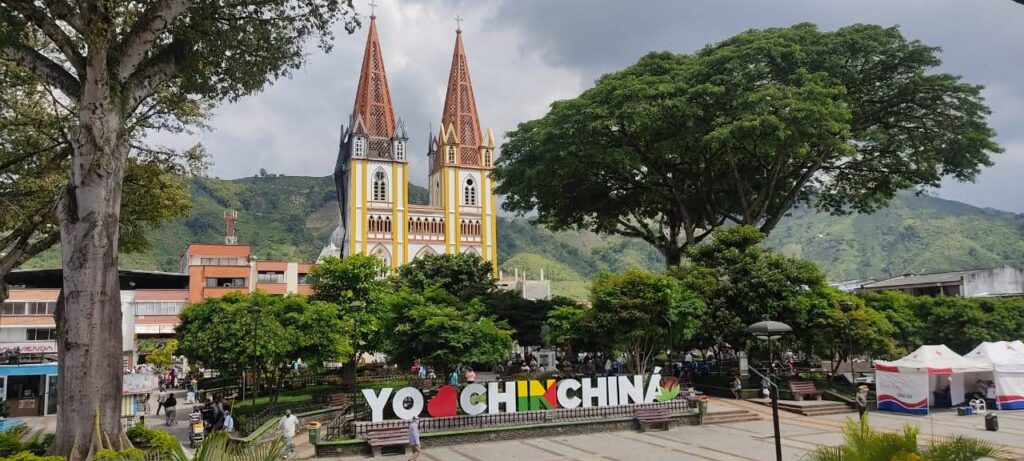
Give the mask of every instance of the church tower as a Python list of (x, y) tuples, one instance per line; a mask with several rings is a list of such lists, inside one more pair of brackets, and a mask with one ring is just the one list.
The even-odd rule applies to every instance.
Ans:
[(377, 31), (376, 17), (371, 15), (369, 28), (355, 100), (348, 128), (343, 130), (335, 174), (341, 213), (341, 223), (328, 248), (336, 247), (340, 257), (360, 253), (377, 255), (391, 268), (405, 263), (407, 259), (403, 250), (406, 244), (405, 226), (407, 210), (408, 180), (407, 145), (408, 137), (402, 121), (395, 118)]
[(429, 141), (428, 157), (430, 165), (430, 206), (445, 210), (445, 253), (474, 253), (491, 262), (497, 274), (496, 215), (496, 205), (493, 192), (494, 186), (490, 175), (494, 159), (495, 142), (493, 132), (489, 129), (484, 133), (481, 129), (467, 60), (462, 38), (462, 31), (460, 27), (456, 31), (455, 44), (439, 134)]

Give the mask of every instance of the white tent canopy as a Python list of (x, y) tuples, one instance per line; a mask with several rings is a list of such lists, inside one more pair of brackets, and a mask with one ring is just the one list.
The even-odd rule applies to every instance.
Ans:
[(929, 407), (935, 403), (935, 390), (943, 393), (947, 386), (951, 404), (955, 405), (963, 402), (964, 390), (964, 373), (993, 372), (993, 365), (988, 361), (963, 357), (943, 345), (924, 345), (905, 357), (895, 361), (875, 361), (877, 402), (880, 410), (926, 415)]
[(969, 353), (966, 357), (987, 361), (993, 364), (992, 380), (995, 384), (995, 398), (998, 408), (1004, 410), (1024, 409), (1024, 345), (1018, 341), (1012, 342), (1001, 341), (997, 342), (986, 342), (981, 344)]

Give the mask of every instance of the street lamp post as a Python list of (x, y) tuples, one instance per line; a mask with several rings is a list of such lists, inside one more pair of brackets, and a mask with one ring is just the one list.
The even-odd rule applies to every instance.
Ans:
[[(771, 371), (773, 367), (769, 363), (769, 367), (766, 372), (762, 377), (766, 380), (768, 384), (772, 407), (773, 425), (776, 456), (776, 461), (782, 461), (782, 449), (778, 408), (779, 390), (778, 386), (775, 382), (775, 377)], [(769, 352), (771, 357), (771, 341), (779, 338), (784, 334), (792, 331), (791, 327), (784, 323), (780, 322), (766, 320), (751, 325), (747, 328), (747, 332), (759, 338), (764, 338), (768, 340)]]
[[(253, 364), (254, 368), (252, 402), (252, 417), (250, 424), (255, 425), (257, 412), (256, 411), (256, 400), (258, 393), (258, 378), (259, 374), (258, 353), (258, 317), (262, 310), (259, 306), (253, 306), (248, 309), (249, 313), (256, 317), (253, 322)], [(252, 429), (256, 429), (254, 425)]]
[(852, 320), (851, 316), (854, 306), (852, 302), (848, 301), (842, 301), (840, 304), (841, 308), (845, 315), (845, 334), (847, 341), (847, 350), (846, 359), (850, 369), (851, 381), (855, 381), (854, 376), (854, 368), (852, 360)]

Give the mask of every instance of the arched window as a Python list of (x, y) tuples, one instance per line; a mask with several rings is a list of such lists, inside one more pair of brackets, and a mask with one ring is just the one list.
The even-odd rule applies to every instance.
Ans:
[(448, 159), (447, 159), (449, 164), (454, 164), (455, 162), (455, 147), (450, 145), (447, 149), (447, 155)]
[(475, 183), (473, 178), (468, 178), (465, 183), (464, 190), (463, 204), (469, 206), (477, 206), (477, 196)]
[(386, 174), (379, 169), (374, 176), (372, 187), (372, 201), (387, 201), (387, 179)]
[(365, 153), (365, 139), (361, 136), (356, 136), (354, 140), (354, 148), (353, 157), (363, 157)]
[(383, 232), (391, 233), (391, 218), (389, 217), (385, 217), (384, 219), (383, 228)]
[(486, 167), (490, 167), (492, 163), (492, 152), (489, 148), (484, 151), (484, 166)]

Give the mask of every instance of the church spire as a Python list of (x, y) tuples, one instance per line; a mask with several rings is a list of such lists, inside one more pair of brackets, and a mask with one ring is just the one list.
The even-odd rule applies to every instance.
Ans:
[(381, 48), (378, 38), (375, 16), (371, 16), (368, 34), (352, 117), (351, 125), (354, 133), (383, 138), (390, 138), (394, 135), (396, 128), (396, 123), (387, 80)]
[(465, 165), (476, 166), (480, 165), (481, 130), (469, 70), (462, 39), (462, 31), (460, 26), (456, 31), (456, 39), (441, 125), (441, 143), (446, 146), (457, 146), (458, 156), (454, 163)]

